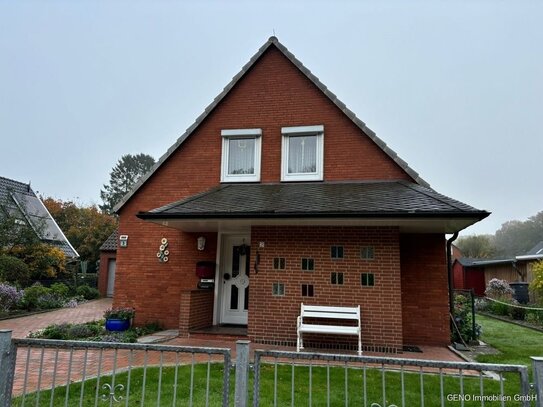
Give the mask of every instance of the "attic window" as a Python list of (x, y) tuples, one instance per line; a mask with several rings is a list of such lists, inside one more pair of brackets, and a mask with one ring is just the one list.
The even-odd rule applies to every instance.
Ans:
[(222, 153), (221, 182), (260, 182), (261, 141), (262, 129), (233, 129), (231, 130), (221, 130), (222, 142)]
[(319, 181), (323, 180), (323, 143), (324, 125), (316, 125), (314, 126), (282, 127), (282, 168), (281, 181)]

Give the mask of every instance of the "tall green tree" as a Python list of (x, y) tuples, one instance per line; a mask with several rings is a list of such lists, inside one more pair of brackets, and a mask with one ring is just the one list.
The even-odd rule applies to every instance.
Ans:
[(99, 192), (103, 203), (100, 207), (101, 210), (109, 214), (111, 214), (115, 205), (129, 192), (134, 184), (144, 175), (148, 172), (155, 163), (154, 157), (142, 153), (135, 155), (128, 154), (122, 156), (112, 170), (110, 174), (110, 180), (108, 185), (104, 185), (104, 189)]
[(70, 242), (79, 253), (81, 260), (89, 262), (90, 272), (99, 258), (100, 253), (99, 249), (101, 245), (114, 230), (117, 226), (117, 222), (116, 218), (100, 211), (95, 205), (89, 206), (79, 206), (71, 201), (64, 201), (50, 198), (42, 199), (45, 205)]
[(468, 236), (460, 237), (454, 244), (459, 247), (465, 257), (474, 258), (479, 258), (483, 259), (488, 258), (493, 258), (496, 253), (496, 248), (494, 242), (494, 235), (472, 235)]
[(521, 255), (525, 253), (533, 247), (543, 239), (543, 210), (535, 215), (529, 218), (525, 221), (514, 220), (503, 223), (500, 229), (496, 231), (495, 238), (495, 242), (499, 255), (507, 257)]

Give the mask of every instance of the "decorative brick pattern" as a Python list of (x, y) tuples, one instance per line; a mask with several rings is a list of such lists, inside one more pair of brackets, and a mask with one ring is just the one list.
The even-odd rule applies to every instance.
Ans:
[[(251, 274), (248, 334), (251, 339), (260, 342), (291, 343), (296, 340), (296, 318), (299, 314), (301, 302), (314, 305), (351, 306), (361, 305), (363, 341), (365, 345), (377, 345), (400, 350), (402, 346), (402, 329), (399, 230), (392, 227), (288, 227), (253, 227), (251, 234), (253, 248), (258, 246), (258, 242), (265, 241), (265, 248), (258, 250), (261, 260), (258, 274)], [(360, 246), (371, 245), (375, 248), (376, 261), (368, 262), (360, 259)], [(360, 272), (373, 272), (376, 276), (376, 286), (369, 288), (360, 286)], [(281, 272), (272, 269), (270, 259), (281, 254), (286, 257), (287, 269)], [(269, 287), (277, 280), (284, 281), (286, 296), (274, 297)], [(315, 271), (308, 273), (301, 270), (299, 264), (303, 257), (315, 258)], [(344, 247), (344, 259), (331, 259), (330, 246), (340, 244)], [(331, 285), (330, 272), (344, 272), (344, 285)], [(314, 297), (301, 297), (301, 284), (314, 284)], [(328, 342), (347, 343), (353, 339), (345, 336), (329, 336)], [(308, 343), (318, 341), (308, 335), (304, 340)], [(327, 342), (321, 334), (318, 342)]]

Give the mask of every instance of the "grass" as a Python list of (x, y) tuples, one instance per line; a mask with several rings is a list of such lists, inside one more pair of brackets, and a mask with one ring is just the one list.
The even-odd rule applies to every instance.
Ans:
[[(337, 367), (309, 367), (296, 366), (294, 370), (294, 384), (292, 380), (292, 367), (288, 365), (275, 365), (265, 364), (261, 368), (260, 406), (273, 406), (276, 393), (278, 406), (291, 405), (293, 392), (295, 406), (308, 405), (319, 406), (327, 405), (327, 383), (330, 382), (330, 406), (344, 406), (346, 393), (349, 406), (363, 406), (366, 399), (368, 407), (374, 403), (383, 404), (382, 372), (378, 369), (368, 368), (365, 373), (362, 369)], [(190, 405), (191, 366), (179, 366), (175, 382), (175, 367), (166, 367), (162, 369), (162, 377), (157, 367), (148, 368), (145, 375), (142, 368), (132, 369), (128, 406), (174, 406), (174, 390), (177, 382), (176, 405)], [(111, 384), (113, 376), (101, 377), (99, 383), (94, 379), (69, 385), (69, 389), (65, 386), (26, 395), (24, 405), (44, 405), (63, 406), (68, 399), (67, 406), (78, 406), (81, 399), (83, 406), (94, 406), (97, 384), (99, 385), (99, 395), (107, 393), (102, 386), (106, 383)], [(427, 406), (440, 406), (440, 379), (438, 375), (424, 375), (422, 386), (420, 376), (415, 373), (404, 373), (405, 406), (421, 405), (422, 397)], [(209, 405), (218, 406), (222, 404), (223, 372), (223, 364), (209, 364)], [(199, 406), (206, 404), (206, 382), (208, 371), (208, 364), (199, 364), (194, 367), (192, 405)], [(386, 371), (386, 406), (391, 404), (402, 405), (401, 392), (401, 373)], [(443, 379), (443, 396), (460, 393), (460, 378), (449, 376)], [(465, 394), (479, 394), (479, 378), (464, 377), (462, 385)], [(519, 386), (518, 377), (512, 377), (504, 382), (505, 393), (512, 396), (518, 392)], [(500, 382), (489, 379), (484, 379), (485, 394), (500, 394)], [(126, 396), (128, 372), (115, 375), (115, 385), (123, 384), (124, 391), (117, 390), (116, 394)], [(234, 375), (232, 370), (230, 389), (230, 405), (233, 405)], [(22, 396), (13, 400), (13, 406), (23, 406)], [(465, 406), (479, 406), (480, 402), (466, 402)], [(485, 406), (501, 405), (498, 403), (486, 402)], [(274, 379), (277, 374), (278, 384), (275, 392)], [(447, 402), (446, 405), (460, 405), (460, 402)], [(107, 398), (107, 402), (99, 401), (98, 405), (110, 404)], [(159, 383), (160, 376), (160, 403), (158, 403)], [(250, 385), (250, 397), (252, 397), (252, 379)], [(119, 405), (125, 405), (125, 397)], [(348, 390), (344, 391), (346, 381)]]
[[(344, 406), (346, 396), (349, 406), (362, 406), (366, 400), (369, 407), (373, 403), (402, 406), (401, 376), (399, 372), (387, 371), (385, 385), (386, 402), (383, 404), (383, 387), (382, 372), (378, 369), (369, 368), (365, 371), (359, 368), (325, 367), (294, 367), (294, 376), (290, 365), (276, 365), (265, 364), (261, 366), (260, 406), (272, 406), (276, 396), (278, 406), (292, 405), (292, 394), (294, 394), (294, 406), (307, 405), (325, 406), (329, 397), (331, 406)], [(176, 373), (175, 367), (164, 367), (161, 373), (157, 367), (148, 368), (146, 373), (140, 368), (131, 370), (128, 406), (169, 406), (174, 405), (189, 405), (191, 398), (194, 406), (205, 405), (207, 396), (210, 406), (222, 405), (223, 373), (223, 364), (209, 364), (209, 394), (206, 396), (208, 364), (195, 365), (192, 376), (190, 366), (179, 366)], [(477, 320), (483, 327), (482, 340), (501, 351), (499, 355), (482, 355), (477, 358), (480, 362), (531, 365), (530, 356), (542, 355), (543, 347), (543, 334), (529, 329), (478, 315)], [(68, 406), (78, 406), (81, 399), (83, 406), (94, 406), (98, 387), (98, 395), (108, 393), (102, 387), (105, 383), (112, 384), (112, 375), (79, 383), (31, 394), (25, 396), (25, 405), (43, 405), (64, 406), (66, 401)], [(422, 384), (419, 374), (406, 372), (404, 376), (405, 406), (419, 406), (423, 397), (426, 406), (440, 406), (441, 383), (438, 375), (425, 374)], [(447, 395), (459, 394), (461, 385), (466, 395), (480, 395), (479, 378), (464, 377), (462, 385), (458, 377), (446, 376), (443, 380), (443, 392), (447, 406), (461, 406), (460, 401), (447, 400)], [(512, 401), (506, 401), (506, 406), (521, 405), (513, 397), (520, 392), (519, 375), (506, 374), (504, 383), (504, 394), (510, 396)], [(500, 381), (484, 378), (484, 395), (500, 395)], [(117, 390), (116, 394), (125, 397), (122, 402), (114, 405), (125, 405), (128, 373), (124, 372), (115, 375), (115, 385), (123, 384), (124, 391)], [(230, 406), (234, 403), (234, 374), (232, 370), (230, 386)], [(481, 406), (480, 401), (465, 401), (464, 406)], [(22, 406), (22, 396), (13, 400), (13, 406)], [(485, 402), (485, 406), (499, 406), (501, 402)], [(252, 374), (249, 393), (252, 400)], [(98, 405), (110, 404), (108, 398), (107, 402), (99, 401)], [(192, 397), (190, 391), (191, 375), (193, 384)], [(276, 376), (278, 387), (274, 386)]]
[(527, 328), (479, 315), (476, 316), (477, 322), (482, 325), (482, 333), (481, 340), (500, 351), (500, 353), (495, 355), (481, 355), (477, 357), (477, 361), (488, 363), (511, 364), (519, 364), (528, 366), (531, 369), (532, 364), (530, 356), (543, 356), (543, 333)]

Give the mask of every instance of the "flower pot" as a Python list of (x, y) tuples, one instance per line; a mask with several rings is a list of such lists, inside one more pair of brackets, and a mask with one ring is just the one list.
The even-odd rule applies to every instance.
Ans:
[(113, 331), (118, 332), (127, 330), (130, 326), (130, 320), (126, 319), (122, 319), (110, 318), (111, 319), (106, 319), (106, 323), (105, 326), (108, 331)]

